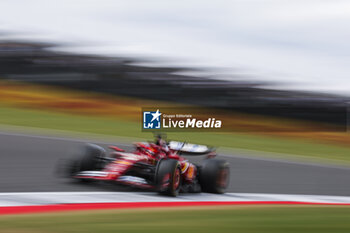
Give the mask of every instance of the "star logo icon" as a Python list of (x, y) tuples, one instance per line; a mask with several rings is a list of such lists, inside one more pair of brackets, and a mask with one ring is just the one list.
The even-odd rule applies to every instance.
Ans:
[(158, 108), (157, 111), (143, 111), (143, 129), (160, 129), (161, 127), (161, 117), (162, 113), (161, 113)]
[(155, 120), (159, 121), (159, 116), (161, 116), (161, 112), (160, 114), (159, 109), (156, 109), (158, 110), (154, 113), (151, 113), (152, 117), (151, 123), (152, 122)]

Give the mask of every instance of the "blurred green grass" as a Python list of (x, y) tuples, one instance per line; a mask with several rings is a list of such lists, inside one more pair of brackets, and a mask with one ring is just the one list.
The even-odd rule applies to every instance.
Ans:
[[(178, 140), (221, 147), (244, 149), (304, 156), (311, 158), (331, 159), (329, 160), (350, 162), (350, 147), (349, 147), (299, 139), (291, 139), (268, 136), (237, 133), (213, 133), (201, 132), (199, 133), (189, 132), (183, 133), (168, 133), (168, 138), (174, 140)], [(123, 119), (98, 117), (94, 116), (84, 116), (39, 110), (10, 107), (4, 105), (0, 105), (0, 124), (9, 125), (69, 131), (75, 132), (99, 134), (103, 135), (150, 139), (154, 136), (150, 133), (141, 132), (141, 124)]]
[(77, 212), (68, 212), (49, 214), (44, 214), (5, 216), (0, 216), (0, 232), (15, 232), (28, 233), (36, 232), (45, 233), (49, 232), (54, 233), (65, 232), (63, 233), (78, 232), (94, 233), (99, 232), (169, 232), (204, 232), (226, 232), (249, 233), (317, 233), (346, 233), (350, 231), (350, 208), (342, 206), (335, 207), (327, 206), (233, 206), (229, 207), (210, 207), (149, 209), (127, 210), (108, 210)]

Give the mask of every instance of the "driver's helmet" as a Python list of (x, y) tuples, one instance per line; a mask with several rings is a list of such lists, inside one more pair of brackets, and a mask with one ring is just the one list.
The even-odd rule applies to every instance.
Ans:
[(157, 134), (159, 135), (156, 135), (156, 145), (161, 146), (165, 144), (166, 144), (166, 142), (163, 138), (161, 134)]
[(167, 152), (169, 151), (169, 150), (166, 140), (164, 140), (161, 134), (160, 134), (156, 136), (156, 145), (160, 146), (161, 148)]

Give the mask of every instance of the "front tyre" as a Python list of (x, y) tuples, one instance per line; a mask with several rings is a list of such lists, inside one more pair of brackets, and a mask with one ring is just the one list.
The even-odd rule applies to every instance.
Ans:
[(221, 194), (224, 193), (229, 183), (229, 163), (223, 160), (213, 159), (208, 159), (203, 162), (203, 163), (200, 170), (200, 177), (199, 175), (200, 183), (203, 192), (217, 193)]
[(163, 159), (165, 160), (160, 160), (157, 168), (156, 175), (156, 183), (157, 191), (161, 194), (172, 196), (178, 196), (181, 185), (181, 171), (180, 164), (177, 160), (169, 159)]

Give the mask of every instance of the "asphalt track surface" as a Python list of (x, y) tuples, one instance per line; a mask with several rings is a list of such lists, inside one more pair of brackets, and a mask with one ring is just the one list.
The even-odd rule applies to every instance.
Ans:
[[(112, 184), (99, 183), (89, 184), (82, 184), (71, 181), (71, 180), (58, 177), (55, 173), (58, 161), (62, 159), (70, 158), (74, 152), (79, 150), (83, 142), (78, 140), (50, 137), (40, 137), (28, 135), (0, 133), (0, 192), (24, 192), (101, 191), (139, 191), (126, 187), (122, 187)], [(314, 164), (305, 164), (267, 159), (263, 159), (245, 158), (239, 155), (231, 154), (233, 155), (218, 156), (229, 161), (231, 167), (229, 192), (242, 193), (261, 193), (294, 194), (339, 195), (350, 196), (350, 168), (339, 167)], [(115, 145), (128, 150), (132, 150), (132, 147), (122, 144), (115, 143)], [(189, 159), (197, 162), (204, 158), (192, 157)], [(107, 144), (96, 143), (107, 148)]]

